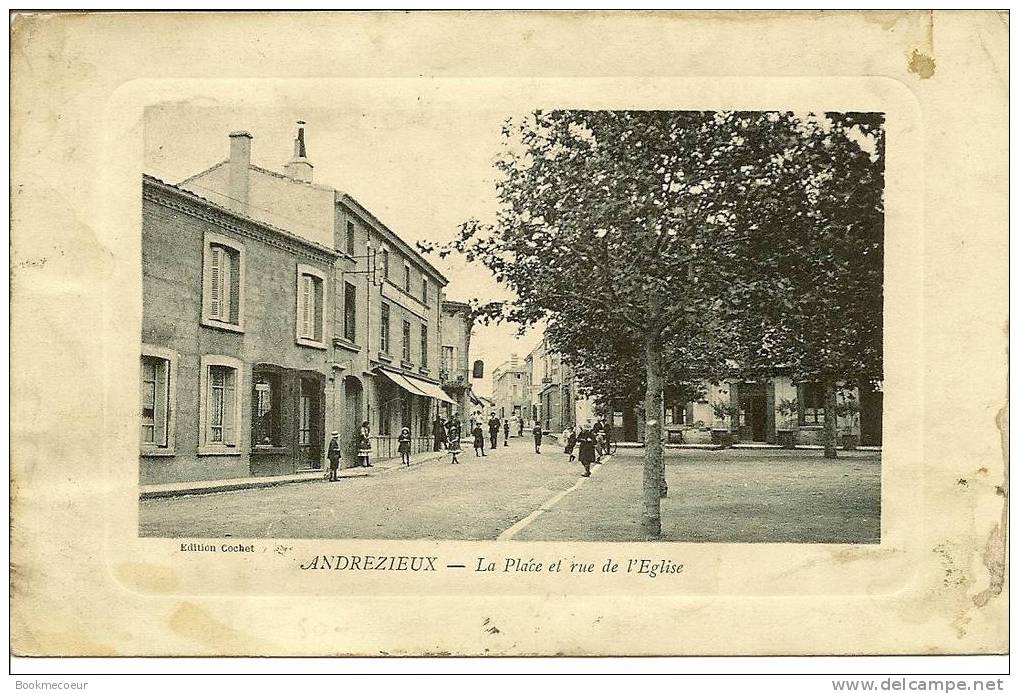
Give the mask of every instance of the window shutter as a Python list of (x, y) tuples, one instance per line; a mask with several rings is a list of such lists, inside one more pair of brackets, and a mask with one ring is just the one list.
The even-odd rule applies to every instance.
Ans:
[(159, 446), (167, 446), (168, 401), (168, 389), (170, 362), (163, 359), (155, 370), (154, 407), (154, 442)]
[(232, 369), (227, 369), (224, 374), (223, 403), (223, 442), (227, 445), (231, 446), (236, 445), (235, 435), (236, 427), (236, 386), (235, 382), (236, 370)]
[(210, 317), (219, 319), (222, 315), (222, 273), (223, 249), (217, 246), (212, 246), (210, 254)]
[(307, 338), (309, 335), (310, 298), (309, 283), (310, 278), (306, 275), (301, 275), (300, 282), (301, 292), (299, 301), (300, 313), (299, 317), (300, 325), (300, 335)]

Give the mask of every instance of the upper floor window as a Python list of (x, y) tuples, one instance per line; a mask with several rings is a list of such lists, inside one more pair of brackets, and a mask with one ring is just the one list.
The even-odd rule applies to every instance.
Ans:
[(420, 344), (421, 354), (420, 363), (422, 367), (428, 367), (428, 351), (429, 345), (428, 326), (423, 323), (420, 327)]
[(380, 336), (380, 351), (386, 354), (390, 354), (390, 308), (389, 304), (383, 303), (381, 307)]
[(169, 455), (173, 453), (174, 445), (175, 388), (176, 374), (175, 353), (159, 347), (142, 345), (140, 381), (141, 395), (141, 446), (143, 455)]
[(353, 256), (355, 253), (355, 227), (353, 221), (346, 221), (346, 235), (345, 242), (347, 254)]
[(351, 342), (356, 342), (356, 287), (353, 283), (345, 282), (344, 301), (344, 338)]
[(390, 277), (390, 257), (389, 250), (384, 248), (382, 251), (383, 271), (383, 279), (387, 281)]
[(409, 264), (404, 264), (404, 289), (407, 293), (411, 293), (411, 269)]
[(403, 330), (402, 331), (403, 340), (402, 349), (402, 358), (404, 362), (411, 362), (411, 326), (409, 322), (405, 320), (402, 325)]
[(297, 265), (297, 296), (296, 311), (297, 321), (296, 340), (298, 344), (317, 347), (324, 347), (323, 334), (325, 307), (325, 294), (324, 290), (326, 278), (324, 273), (316, 268), (304, 265)]
[(202, 324), (241, 332), (243, 325), (244, 250), (241, 243), (220, 235), (210, 233), (205, 236), (204, 255)]
[(449, 372), (455, 367), (455, 346), (442, 346), (441, 367), (444, 371)]
[(422, 281), (421, 298), (422, 302), (427, 305), (429, 298), (429, 285), (427, 277), (422, 277)]

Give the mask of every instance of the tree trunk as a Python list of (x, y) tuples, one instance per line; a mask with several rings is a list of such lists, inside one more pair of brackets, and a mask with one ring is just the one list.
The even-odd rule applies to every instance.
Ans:
[(836, 394), (836, 384), (834, 379), (826, 378), (824, 381), (824, 396), (825, 406), (823, 436), (824, 450), (824, 457), (831, 459), (837, 458), (837, 421), (835, 412), (837, 407)]
[(661, 520), (660, 511), (664, 480), (664, 466), (662, 436), (664, 369), (663, 347), (659, 336), (647, 335), (645, 346), (646, 387), (645, 400), (645, 455), (643, 475), (643, 503), (642, 526), (645, 540), (656, 540), (661, 538)]

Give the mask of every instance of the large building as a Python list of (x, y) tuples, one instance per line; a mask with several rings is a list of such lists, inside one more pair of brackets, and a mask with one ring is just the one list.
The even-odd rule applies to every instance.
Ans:
[[(837, 413), (826, 412), (822, 384), (809, 382), (796, 382), (778, 369), (771, 377), (752, 381), (731, 379), (716, 383), (704, 381), (701, 385), (705, 395), (695, 401), (686, 401), (666, 396), (664, 406), (664, 427), (667, 441), (677, 443), (706, 443), (716, 440), (719, 431), (733, 432), (737, 441), (780, 444), (785, 436), (799, 445), (821, 445), (826, 417), (835, 416), (839, 438), (849, 437), (861, 445), (880, 446), (882, 439), (882, 393), (878, 387), (842, 388), (837, 391)], [(617, 405), (605, 408), (616, 439), (623, 441), (644, 441), (644, 414), (641, 405)]]
[(327, 386), (331, 373), (328, 342), (332, 324), (325, 295), (337, 253), (329, 247), (293, 234), (146, 175), (142, 182), (143, 307), (141, 361), (140, 480), (142, 484), (297, 473), (321, 468), (330, 412)]
[[(339, 430), (344, 447), (344, 466), (354, 464), (357, 432), (361, 422), (368, 421), (373, 436), (375, 457), (396, 456), (396, 439), (402, 426), (411, 428), (414, 452), (430, 449), (431, 422), (443, 406), (458, 404), (441, 386), (442, 296), (448, 282), (440, 271), (348, 193), (313, 182), (313, 167), (307, 155), (303, 123), (299, 123), (292, 159), (279, 172), (252, 164), (252, 135), (246, 132), (229, 133), (229, 157), (178, 184), (180, 189), (226, 213), (278, 231), (298, 243), (327, 253), (328, 263), (306, 263), (308, 280), (290, 280), (281, 269), (271, 276), (261, 275), (259, 291), (276, 302), (292, 299), (294, 307), (316, 306), (314, 319), (302, 307), (300, 319), (316, 337), (297, 344), (317, 354), (321, 405), (315, 411), (318, 423), (314, 436), (321, 438), (330, 430)], [(248, 322), (275, 321), (259, 302), (245, 304), (262, 317)], [(282, 386), (282, 411), (305, 405), (293, 405), (288, 387)], [(173, 313), (174, 308), (146, 304), (146, 310)], [(276, 364), (270, 358), (252, 354), (254, 362)], [(316, 449), (321, 460), (323, 442)]]
[[(719, 440), (719, 432), (732, 432), (738, 441), (777, 444), (793, 441), (800, 445), (819, 445), (822, 441), (825, 417), (832, 415), (825, 411), (823, 390), (820, 383), (795, 382), (779, 368), (769, 378), (752, 381), (734, 379), (701, 383), (702, 397), (692, 401), (678, 399), (666, 388), (664, 403), (664, 428), (667, 443), (707, 443)], [(525, 380), (529, 383), (531, 417), (547, 431), (557, 433), (568, 427), (593, 420), (598, 412), (604, 415), (616, 441), (639, 442), (644, 440), (644, 416), (642, 404), (598, 403), (580, 394), (574, 371), (544, 339), (525, 358)], [(835, 413), (840, 439), (847, 436), (862, 445), (881, 446), (882, 396), (879, 388), (841, 388), (837, 394), (839, 411)]]

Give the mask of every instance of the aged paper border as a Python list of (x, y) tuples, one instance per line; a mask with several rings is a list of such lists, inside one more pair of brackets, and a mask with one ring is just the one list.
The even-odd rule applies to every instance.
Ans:
[[(790, 14), (450, 13), (309, 15), (93, 15), (19, 18), (13, 35), (12, 426), (12, 635), (15, 653), (38, 655), (716, 654), (957, 653), (1005, 649), (1004, 498), (1005, 272), (1003, 262), (1005, 183), (1004, 35), (998, 14)], [(267, 540), (256, 557), (185, 556), (171, 540), (137, 539), (136, 371), (140, 314), (140, 143), (145, 105), (189, 98), (262, 105), (313, 101), (338, 86), (396, 105), (417, 99), (598, 108), (778, 108), (885, 111), (888, 115), (885, 438), (882, 466), (882, 543), (876, 546), (286, 541), (294, 553), (281, 557)], [(480, 556), (673, 558), (689, 567), (681, 579), (451, 575), (421, 576), (300, 572), (294, 562), (317, 553), (398, 552), (467, 560)], [(939, 412), (949, 405), (970, 431), (962, 440), (946, 440)], [(476, 53), (481, 37), (518, 50), (504, 64)], [(982, 108), (962, 132), (953, 120), (961, 92)], [(128, 55), (138, 32), (162, 38), (142, 57)], [(939, 26), (934, 73), (913, 54), (931, 56), (933, 27)], [(424, 51), (423, 34), (447, 39)], [(264, 38), (260, 54), (250, 51), (250, 36)], [(183, 44), (212, 48), (202, 56), (185, 50)], [(623, 55), (630, 41), (652, 48)], [(968, 338), (964, 360), (957, 334)]]

